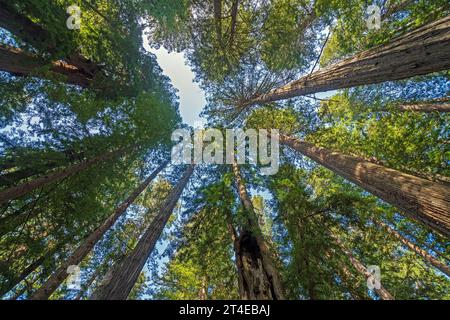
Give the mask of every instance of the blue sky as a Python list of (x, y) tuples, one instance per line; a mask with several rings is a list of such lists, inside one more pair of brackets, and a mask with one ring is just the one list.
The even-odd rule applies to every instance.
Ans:
[(180, 113), (183, 119), (186, 124), (194, 126), (201, 121), (199, 115), (206, 103), (205, 94), (194, 80), (195, 76), (184, 57), (183, 53), (169, 53), (166, 49), (162, 48), (157, 50), (148, 48), (146, 48), (157, 56), (157, 60), (165, 75), (171, 79), (172, 84), (178, 91), (180, 106)]

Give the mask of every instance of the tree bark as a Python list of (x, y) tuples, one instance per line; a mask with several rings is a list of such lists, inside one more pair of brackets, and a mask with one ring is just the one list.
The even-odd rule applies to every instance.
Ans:
[(241, 257), (241, 254), (239, 237), (234, 226), (232, 217), (231, 212), (227, 212), (227, 216), (226, 217), (228, 229), (230, 233), (233, 244), (233, 248), (235, 256), (235, 262), (237, 270), (238, 276), (238, 283), (239, 295), (241, 299), (248, 299), (247, 296), (245, 285), (243, 265)]
[(377, 224), (382, 227), (393, 237), (400, 241), (404, 245), (414, 252), (421, 256), (425, 261), (433, 266), (445, 274), (450, 277), (450, 267), (444, 263), (440, 261), (418, 246), (412, 243), (407, 239), (405, 238), (399, 233), (388, 225), (378, 220), (372, 220)]
[(90, 298), (92, 300), (125, 300), (133, 288), (144, 266), (162, 233), (164, 228), (172, 213), (179, 199), (195, 168), (195, 165), (190, 165), (185, 172), (162, 206), (161, 209), (135, 247), (112, 271), (110, 280), (105, 284), (99, 287)]
[[(352, 253), (343, 246), (341, 242), (336, 236), (332, 235), (331, 236), (339, 246), (339, 247), (346, 255), (355, 269), (363, 275), (366, 279), (366, 280), (372, 277), (372, 275), (367, 269), (359, 260), (354, 257)], [(375, 288), (373, 289), (382, 300), (395, 300), (393, 296), (392, 296), (381, 284), (379, 289)]]
[(234, 0), (232, 4), (231, 11), (231, 25), (229, 41), (229, 45), (232, 46), (234, 41), (236, 31), (237, 23), (237, 17), (239, 6), (239, 0)]
[(119, 150), (108, 152), (97, 156), (93, 158), (71, 166), (59, 171), (49, 173), (43, 176), (17, 186), (11, 187), (7, 189), (0, 191), (0, 205), (12, 200), (16, 199), (31, 192), (36, 189), (47, 185), (73, 175), (98, 163), (102, 161), (105, 161), (117, 156), (121, 155), (126, 149), (119, 149)]
[(79, 245), (77, 249), (73, 252), (69, 258), (65, 260), (43, 285), (32, 295), (31, 300), (47, 300), (52, 294), (68, 276), (67, 269), (70, 265), (78, 265), (88, 254), (96, 244), (103, 236), (127, 210), (127, 209), (165, 167), (168, 162), (166, 161), (155, 170), (149, 177), (145, 179), (131, 195), (115, 209), (114, 213), (104, 221), (104, 223), (100, 226)]
[(407, 104), (398, 106), (398, 110), (404, 112), (410, 111), (415, 112), (422, 112), (426, 113), (437, 112), (450, 112), (450, 103), (444, 103), (440, 104), (436, 103), (420, 103), (418, 104)]
[(266, 300), (284, 300), (284, 289), (279, 275), (275, 267), (272, 255), (262, 235), (257, 222), (257, 216), (250, 198), (247, 192), (236, 161), (233, 162), (233, 172), (240, 199), (248, 215), (248, 221), (247, 225), (243, 227), (239, 237), (239, 259), (242, 264), (242, 273), (244, 292), (244, 296), (241, 296), (242, 299), (257, 300), (263, 299)]
[[(56, 54), (60, 45), (61, 45), (56, 37), (52, 37), (49, 32), (16, 10), (13, 5), (4, 0), (0, 0), (0, 27), (5, 29), (32, 46), (39, 50), (44, 50), (52, 55)], [(101, 67), (84, 57), (78, 53), (73, 53), (71, 56), (63, 58), (67, 63), (74, 66), (87, 77), (93, 78), (97, 72), (101, 71)]]
[(222, 42), (222, 0), (214, 0), (213, 4), (214, 8), (214, 19), (215, 23), (216, 33), (218, 39), (219, 47), (222, 47), (223, 43)]
[[(8, 72), (16, 76), (26, 77), (27, 76), (35, 76), (36, 71), (41, 68), (48, 67), (51, 72), (60, 75), (64, 75), (66, 83), (79, 86), (83, 88), (88, 88), (91, 84), (91, 79), (86, 77), (78, 68), (63, 61), (58, 61), (49, 63), (33, 55), (26, 53), (20, 49), (0, 44), (0, 71)], [(43, 75), (43, 77), (54, 79), (49, 75)]]
[(445, 236), (450, 238), (450, 188), (446, 186), (373, 163), (363, 159), (322, 148), (300, 140), (280, 134), (280, 142), (301, 153), (334, 172), (401, 210), (410, 217), (419, 221)]
[(388, 43), (368, 50), (299, 79), (284, 86), (278, 88), (240, 105), (240, 108), (257, 104), (263, 104), (275, 101), (321, 92), (403, 79), (411, 77), (449, 69), (450, 65), (450, 16), (430, 23), (394, 39)]

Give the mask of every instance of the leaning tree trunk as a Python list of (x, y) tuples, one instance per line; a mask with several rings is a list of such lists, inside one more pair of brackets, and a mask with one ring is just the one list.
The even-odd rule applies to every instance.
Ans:
[(222, 0), (214, 0), (213, 2), (214, 16), (214, 22), (216, 31), (216, 35), (218, 40), (219, 47), (223, 47), (222, 38)]
[(153, 220), (136, 246), (114, 269), (111, 273), (110, 280), (105, 284), (97, 289), (90, 298), (92, 300), (125, 300), (133, 288), (146, 262), (162, 233), (164, 228), (172, 213), (181, 195), (193, 172), (195, 165), (190, 165), (183, 175), (166, 200), (158, 214)]
[(8, 72), (16, 76), (26, 77), (27, 76), (37, 76), (36, 71), (48, 68), (51, 72), (40, 73), (40, 77), (51, 79), (55, 79), (54, 75), (63, 76), (64, 82), (86, 88), (90, 86), (92, 80), (82, 73), (78, 68), (63, 61), (58, 61), (49, 63), (33, 55), (29, 54), (18, 48), (11, 47), (6, 45), (0, 44), (0, 71)]
[(427, 262), (445, 274), (450, 277), (450, 267), (448, 266), (431, 255), (426, 251), (422, 249), (418, 246), (412, 243), (388, 225), (378, 220), (374, 220), (374, 222), (384, 228), (390, 235), (398, 240), (407, 247), (411, 250), (419, 255)]
[(4, 295), (14, 288), (17, 285), (24, 280), (33, 272), (47, 260), (52, 257), (55, 253), (59, 251), (63, 245), (62, 244), (57, 246), (42, 256), (32, 263), (27, 267), (18, 275), (14, 278), (10, 279), (0, 286), (0, 297)]
[(123, 202), (117, 207), (112, 215), (104, 221), (104, 223), (100, 226), (79, 245), (77, 249), (72, 253), (70, 257), (63, 262), (59, 267), (50, 277), (31, 297), (32, 300), (47, 300), (52, 294), (68, 276), (67, 269), (70, 265), (78, 265), (88, 254), (96, 244), (103, 236), (115, 223), (136, 199), (149, 185), (167, 164), (167, 162), (165, 162), (157, 168), (148, 178), (144, 180), (132, 194)]
[(236, 32), (237, 24), (237, 18), (239, 6), (239, 0), (234, 0), (231, 7), (231, 25), (229, 39), (229, 47), (233, 47)]
[(284, 299), (284, 289), (279, 275), (275, 267), (272, 255), (261, 233), (257, 220), (257, 216), (241, 176), (239, 168), (235, 160), (233, 166), (233, 172), (241, 201), (248, 215), (248, 223), (241, 230), (237, 247), (239, 251), (235, 253), (239, 256), (238, 263), (238, 272), (242, 272), (243, 288), (240, 288), (241, 298), (244, 299), (254, 300), (267, 299), (280, 300)]
[(430, 113), (433, 112), (450, 112), (450, 103), (419, 103), (415, 104), (406, 104), (400, 105), (396, 108), (402, 112), (409, 112), (407, 111), (416, 112)]
[(287, 136), (280, 134), (280, 142), (301, 153), (385, 201), (395, 206), (412, 218), (419, 221), (445, 236), (450, 237), (450, 188), (446, 186), (370, 162), (360, 158), (336, 152)]
[[(61, 41), (58, 41), (58, 37), (52, 37), (49, 32), (16, 10), (8, 1), (0, 0), (0, 26), (32, 46), (38, 50), (42, 50), (53, 55), (57, 53), (61, 45)], [(74, 53), (69, 57), (62, 58), (69, 64), (74, 66), (82, 73), (86, 76), (92, 79), (95, 75), (97, 73), (101, 71), (101, 67), (84, 57), (78, 53)]]
[(49, 184), (60, 180), (73, 175), (98, 163), (120, 155), (124, 153), (125, 149), (120, 149), (105, 153), (91, 159), (83, 161), (82, 162), (68, 167), (62, 170), (50, 173), (43, 176), (17, 186), (11, 187), (7, 189), (0, 191), (0, 205), (12, 200), (16, 199), (33, 191), (38, 188), (43, 187)]
[[(339, 247), (346, 255), (355, 269), (359, 272), (367, 279), (371, 279), (373, 276), (361, 262), (353, 256), (353, 254), (343, 246), (341, 242), (336, 236), (332, 235), (331, 236), (338, 245)], [(377, 294), (382, 300), (394, 300), (394, 297), (380, 284), (380, 288), (374, 288), (374, 290)]]
[(437, 21), (432, 22), (392, 40), (388, 43), (368, 50), (299, 79), (284, 86), (280, 87), (247, 102), (243, 103), (238, 107), (243, 107), (258, 104), (262, 104), (309, 94), (333, 90), (397, 80), (449, 69), (450, 65), (450, 15)]

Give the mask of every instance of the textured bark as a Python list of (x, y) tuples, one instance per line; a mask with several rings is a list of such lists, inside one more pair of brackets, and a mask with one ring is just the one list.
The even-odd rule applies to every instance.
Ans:
[(9, 186), (16, 184), (22, 180), (29, 178), (36, 175), (41, 174), (51, 169), (53, 169), (57, 167), (57, 163), (48, 163), (48, 164), (44, 166), (45, 167), (39, 169), (31, 168), (26, 168), (19, 170), (7, 173), (0, 175), (0, 187)]
[(222, 0), (214, 0), (213, 4), (214, 8), (214, 19), (215, 23), (216, 33), (218, 40), (219, 45), (221, 48), (223, 44), (222, 41)]
[(235, 262), (237, 270), (238, 276), (238, 283), (239, 295), (242, 299), (246, 299), (246, 290), (244, 284), (244, 280), (242, 262), (240, 254), (240, 244), (239, 237), (234, 226), (232, 217), (231, 212), (227, 212), (226, 220), (228, 229), (233, 243), (233, 248), (235, 256)]
[(47, 185), (73, 175), (94, 165), (100, 162), (105, 161), (117, 156), (121, 155), (126, 149), (120, 149), (115, 151), (105, 153), (93, 158), (71, 166), (59, 171), (49, 173), (26, 183), (0, 191), (0, 204), (16, 199), (31, 192), (36, 189)]
[(284, 289), (279, 275), (275, 267), (272, 255), (267, 244), (261, 234), (257, 220), (257, 216), (250, 198), (247, 192), (236, 161), (233, 162), (233, 172), (236, 182), (240, 199), (249, 216), (247, 225), (243, 227), (239, 237), (238, 252), (242, 270), (237, 269), (242, 273), (243, 287), (244, 295), (240, 297), (243, 299), (255, 300), (266, 299), (280, 300), (284, 299)]
[[(78, 68), (63, 61), (58, 61), (49, 63), (33, 55), (26, 53), (20, 49), (0, 44), (0, 71), (8, 72), (16, 76), (20, 76), (24, 77), (29, 76), (34, 76), (36, 71), (41, 68), (48, 67), (50, 71), (56, 74), (63, 75), (66, 83), (76, 85), (85, 88), (89, 87), (92, 81), (82, 73)], [(52, 77), (47, 74), (42, 75), (52, 79)]]
[(266, 103), (321, 92), (403, 79), (411, 77), (449, 69), (450, 65), (450, 15), (444, 18), (425, 25), (394, 39), (388, 43), (368, 50), (304, 77), (240, 105), (240, 107)]
[[(53, 54), (57, 53), (58, 49), (61, 45), (57, 38), (51, 36), (49, 32), (16, 10), (8, 1), (0, 0), (0, 27), (5, 29), (32, 46), (39, 50), (43, 50), (48, 53)], [(71, 56), (63, 58), (67, 63), (74, 66), (86, 76), (92, 77), (102, 69), (100, 67), (88, 59), (77, 53), (73, 53)]]
[[(355, 269), (359, 272), (367, 279), (371, 278), (372, 276), (370, 272), (368, 272), (367, 268), (357, 259), (353, 256), (353, 254), (342, 245), (340, 241), (336, 236), (332, 235), (332, 237), (339, 246), (340, 248), (346, 255)], [(379, 289), (373, 289), (382, 300), (395, 300), (393, 296), (381, 285)]]
[(398, 106), (398, 110), (404, 112), (410, 111), (415, 112), (422, 112), (426, 113), (435, 112), (450, 112), (450, 103), (444, 103), (440, 104), (436, 103), (420, 103), (418, 104), (407, 104)]
[(239, 5), (239, 0), (234, 0), (232, 4), (231, 11), (231, 27), (229, 41), (230, 46), (232, 46), (234, 41), (236, 31), (237, 23), (237, 17)]
[(116, 222), (126, 211), (128, 208), (164, 168), (167, 164), (167, 161), (160, 166), (147, 178), (140, 184), (128, 198), (117, 207), (112, 215), (106, 219), (102, 225), (100, 226), (79, 245), (67, 260), (66, 259), (50, 277), (31, 297), (32, 300), (41, 300), (48, 299), (52, 294), (68, 276), (67, 269), (70, 265), (78, 265), (88, 254), (96, 244), (103, 236)]
[(448, 266), (431, 255), (426, 251), (422, 249), (418, 246), (412, 243), (396, 231), (386, 224), (378, 220), (374, 220), (374, 222), (384, 228), (390, 235), (398, 240), (412, 251), (416, 253), (422, 257), (425, 261), (433, 266), (445, 274), (450, 277), (450, 267)]
[(182, 193), (194, 170), (195, 165), (190, 165), (170, 194), (162, 206), (158, 214), (153, 220), (136, 246), (110, 273), (110, 277), (109, 281), (97, 289), (90, 298), (92, 300), (125, 300), (133, 288), (144, 266), (162, 233), (164, 228), (172, 213)]
[(447, 237), (450, 237), (450, 188), (446, 186), (373, 163), (357, 157), (347, 155), (324, 148), (290, 137), (280, 134), (280, 142), (299, 152), (385, 201), (397, 207), (410, 217), (426, 225)]

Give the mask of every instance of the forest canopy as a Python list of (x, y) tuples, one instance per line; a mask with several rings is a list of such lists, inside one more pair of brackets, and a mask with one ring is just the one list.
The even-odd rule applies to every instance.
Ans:
[[(200, 0), (0, 0), (0, 296), (6, 300), (361, 300), (450, 300), (450, 73), (450, 3), (442, 0)], [(224, 134), (227, 129), (267, 131), (272, 149), (279, 146), (277, 171), (265, 175), (261, 158), (240, 162), (233, 144), (230, 163), (177, 163), (173, 162), (174, 131), (184, 129), (190, 137), (204, 136), (209, 128)], [(183, 54), (207, 100), (201, 114), (205, 126), (196, 129), (181, 118), (179, 92), (164, 73), (153, 50), (163, 49)], [(252, 142), (244, 142), (244, 154)]]

